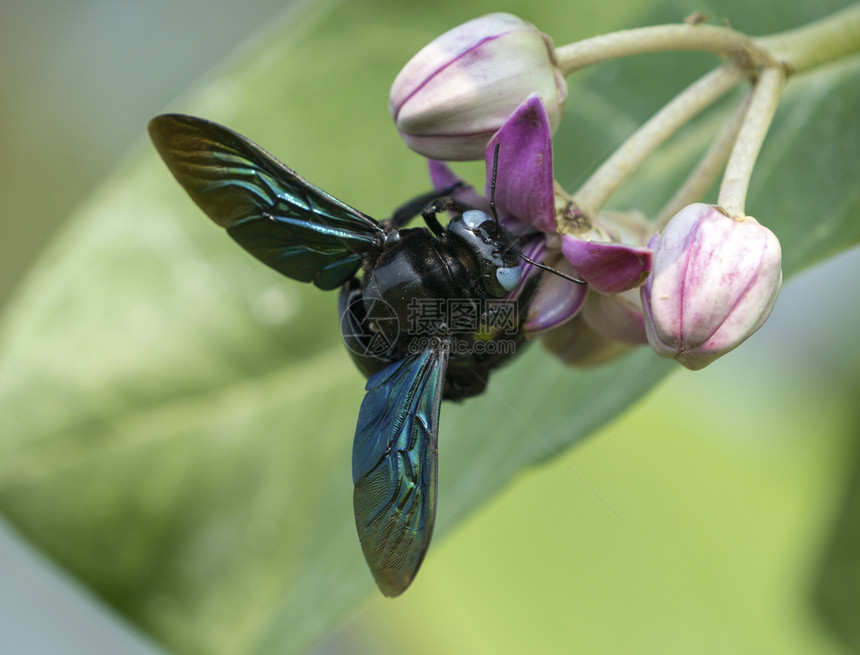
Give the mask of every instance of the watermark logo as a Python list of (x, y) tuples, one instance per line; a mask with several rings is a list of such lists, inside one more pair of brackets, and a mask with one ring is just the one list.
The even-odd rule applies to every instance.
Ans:
[[(348, 305), (341, 316), (341, 330), (344, 342), (349, 350), (361, 356), (381, 358), (390, 353), (400, 335), (400, 322), (394, 308), (388, 303), (382, 300), (375, 300), (366, 307), (362, 296), (357, 296)], [(366, 323), (373, 327), (368, 331), (363, 331), (362, 326)]]
[(341, 330), (347, 349), (363, 357), (386, 358), (391, 355), (396, 344), (410, 353), (417, 353), (438, 345), (440, 337), (449, 354), (457, 357), (512, 354), (516, 351), (520, 326), (519, 308), (516, 300), (460, 298), (411, 298), (406, 308), (405, 325), (402, 325), (397, 313), (390, 303), (378, 299), (367, 305), (361, 296), (357, 295), (347, 306), (341, 317)]
[(519, 329), (519, 317), (517, 300), (457, 298), (411, 298), (408, 307), (407, 333), (413, 336), (425, 336), (438, 333), (440, 326), (444, 326), (445, 333), (449, 335), (471, 335), (482, 333), (510, 336), (517, 336)]

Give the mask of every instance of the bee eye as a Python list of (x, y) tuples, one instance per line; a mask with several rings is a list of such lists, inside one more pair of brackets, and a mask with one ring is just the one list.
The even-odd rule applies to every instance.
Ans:
[(484, 212), (477, 210), (468, 210), (461, 215), (462, 222), (469, 230), (474, 231), (478, 229), (483, 223), (494, 220), (489, 215)]
[(518, 265), (513, 267), (508, 267), (498, 268), (496, 271), (496, 277), (502, 288), (509, 292), (516, 288), (521, 280), (521, 269)]

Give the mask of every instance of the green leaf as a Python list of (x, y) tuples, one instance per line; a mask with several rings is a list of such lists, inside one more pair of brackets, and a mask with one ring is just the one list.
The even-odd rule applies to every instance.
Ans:
[[(0, 334), (0, 508), (26, 536), (161, 642), (182, 653), (261, 653), (302, 651), (374, 588), (354, 534), (350, 467), (351, 441), (364, 383), (339, 342), (335, 295), (283, 279), (250, 258), (198, 213), (169, 175), (152, 148), (144, 143), (74, 217), (70, 227), (48, 250), (5, 317)], [(224, 66), (172, 109), (202, 115), (246, 134), (327, 191), (369, 214), (384, 218), (400, 202), (428, 189), (424, 163), (401, 144), (385, 109), (388, 86), (399, 68), (418, 48), (459, 21), (498, 9), (490, 2), (420, 5), (381, 1), (304, 7)], [(526, 468), (552, 458), (617, 416), (657, 384), (674, 366), (643, 349), (609, 366), (586, 372), (564, 368), (537, 345), (493, 379), (487, 394), (464, 404), (443, 406), (440, 439), (439, 517), (436, 541)], [(860, 241), (856, 110), (860, 67), (855, 60), (791, 82), (754, 177), (748, 211), (773, 227), (782, 241), (788, 275)], [(615, 62), (571, 78), (571, 101), (555, 147), (559, 179), (570, 187), (607, 153), (615, 141), (716, 61), (711, 55), (649, 57)], [(521, 13), (562, 43), (612, 29), (677, 19), (697, 7), (630, 1), (566, 23), (570, 3), (551, 0)], [(615, 206), (657, 207), (703, 147), (714, 117), (693, 124), (615, 199)], [(781, 24), (743, 24), (746, 4), (726, 2), (719, 9), (737, 28), (761, 33), (798, 24), (809, 17), (779, 2), (769, 16)], [(419, 577), (432, 575), (432, 556)]]
[(842, 503), (836, 514), (833, 528), (822, 558), (814, 591), (816, 607), (836, 634), (843, 640), (851, 653), (860, 650), (860, 628), (856, 620), (860, 606), (860, 557), (857, 546), (860, 535), (860, 443), (857, 439), (859, 425), (855, 417), (852, 433), (854, 450), (850, 476)]

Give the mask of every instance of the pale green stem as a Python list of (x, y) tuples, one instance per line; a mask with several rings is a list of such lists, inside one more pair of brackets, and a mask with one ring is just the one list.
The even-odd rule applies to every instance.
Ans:
[(790, 73), (803, 71), (829, 61), (860, 51), (860, 5), (855, 4), (831, 16), (802, 27), (769, 36), (754, 38), (728, 28), (706, 25), (673, 24), (643, 27), (601, 35), (558, 47), (555, 52), (559, 67), (566, 76), (582, 68), (616, 58), (652, 52), (686, 50), (711, 51), (725, 57), (732, 57), (742, 66), (753, 68), (774, 64), (774, 60), (786, 63)]
[(644, 53), (677, 50), (688, 50), (711, 51), (723, 56), (735, 58), (754, 68), (768, 62), (766, 53), (760, 49), (751, 37), (727, 28), (704, 25), (676, 25), (670, 24), (630, 29), (586, 39), (557, 48), (555, 52), (558, 64), (565, 76), (579, 69), (607, 60)]
[(856, 4), (833, 15), (793, 30), (755, 39), (756, 44), (767, 51), (777, 60), (785, 64), (790, 74), (804, 71), (860, 51), (860, 4)]
[(756, 83), (747, 113), (731, 154), (720, 190), (718, 204), (731, 216), (741, 218), (745, 215), (745, 202), (752, 171), (776, 109), (786, 78), (785, 70), (781, 67), (771, 67), (763, 70)]
[[(636, 132), (585, 182), (573, 198), (579, 216), (594, 217), (612, 194), (653, 151), (692, 117), (716, 100), (741, 79), (757, 69), (762, 71), (735, 142), (720, 191), (720, 205), (732, 214), (742, 215), (751, 172), (770, 124), (787, 74), (804, 71), (825, 63), (860, 51), (860, 3), (827, 18), (794, 30), (755, 39), (730, 29), (704, 25), (666, 25), (632, 29), (592, 38), (557, 48), (556, 55), (559, 67), (567, 75), (583, 67), (614, 58), (649, 52), (673, 50), (701, 50), (712, 51), (733, 60), (700, 80), (679, 95)], [(660, 222), (683, 201), (698, 199), (717, 175), (736, 125), (725, 129), (694, 172), (660, 214)], [(571, 227), (562, 220), (558, 226), (561, 231)]]
[(674, 98), (621, 145), (580, 188), (573, 196), (574, 201), (583, 215), (589, 218), (595, 217), (608, 199), (659, 145), (693, 117), (715, 101), (745, 77), (745, 71), (732, 64), (726, 64), (704, 76)]
[(747, 113), (753, 90), (751, 89), (744, 99), (739, 103), (706, 152), (682, 185), (656, 216), (654, 226), (657, 231), (661, 230), (672, 217), (689, 204), (699, 201), (724, 169)]

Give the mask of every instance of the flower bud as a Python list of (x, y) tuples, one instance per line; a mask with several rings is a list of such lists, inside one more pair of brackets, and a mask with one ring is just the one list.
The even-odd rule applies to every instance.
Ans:
[(447, 160), (482, 160), (487, 142), (531, 93), (538, 93), (543, 101), (554, 130), (560, 121), (567, 94), (567, 86), (563, 75), (556, 65), (552, 41), (532, 25), (510, 14), (494, 13), (465, 23), (440, 36), (415, 55), (399, 73), (391, 88), (389, 107), (397, 128), (410, 148), (429, 158)]
[(671, 219), (661, 234), (654, 237), (649, 245), (654, 248), (653, 273), (640, 290), (648, 341), (659, 356), (676, 359), (690, 370), (698, 370), (739, 345), (762, 325), (771, 312), (781, 285), (781, 249), (776, 236), (752, 217), (730, 218), (714, 206), (698, 203), (687, 206)]

